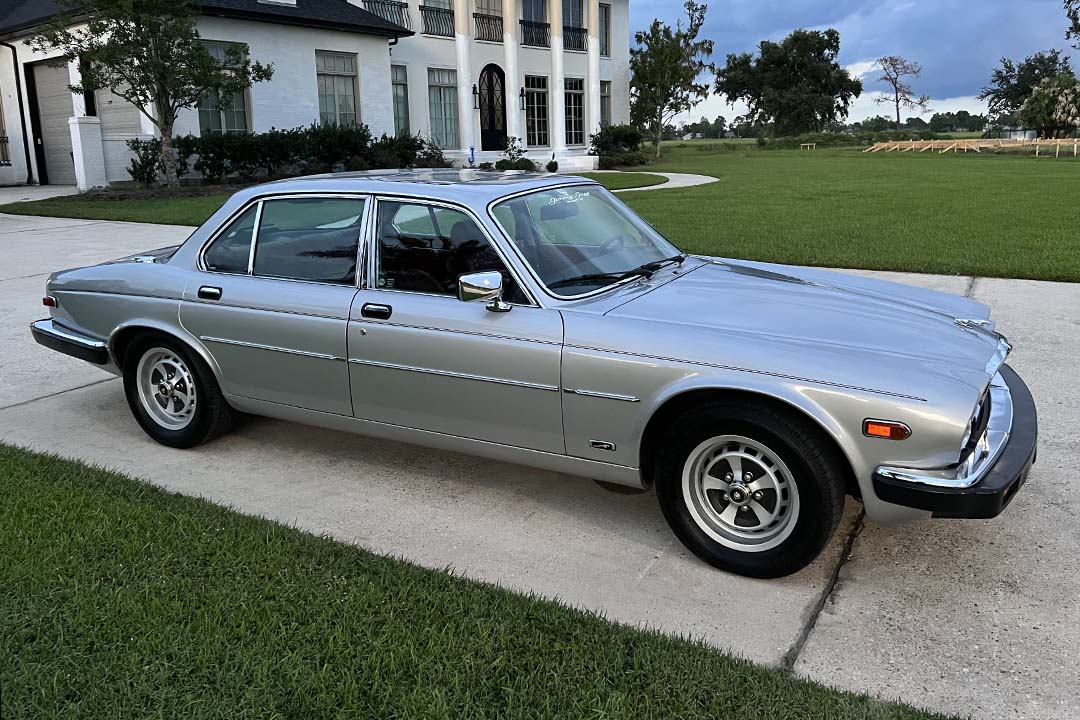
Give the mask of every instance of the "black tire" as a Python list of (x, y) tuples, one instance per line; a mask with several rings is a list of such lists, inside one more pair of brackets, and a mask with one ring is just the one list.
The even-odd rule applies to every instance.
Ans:
[[(214, 374), (200, 356), (179, 340), (161, 332), (146, 332), (135, 338), (128, 347), (123, 357), (123, 373), (125, 393), (130, 408), (135, 418), (144, 431), (157, 442), (170, 447), (186, 449), (208, 442), (229, 431), (235, 424), (238, 414), (225, 400)], [(170, 428), (160, 423), (144, 406), (138, 387), (138, 374), (140, 362), (145, 355), (163, 349), (171, 352), (184, 363), (193, 381), (196, 401), (187, 425), (181, 428)]]
[[(797, 413), (769, 403), (740, 398), (709, 403), (684, 413), (673, 422), (663, 437), (654, 467), (653, 478), (661, 508), (673, 532), (695, 555), (715, 567), (741, 575), (758, 578), (775, 578), (792, 574), (812, 562), (826, 545), (838, 526), (844, 508), (846, 461), (820, 429)], [(767, 549), (753, 550), (729, 546), (715, 539), (723, 530), (706, 531), (707, 520), (698, 521), (689, 504), (694, 503), (693, 482), (683, 477), (695, 477), (690, 456), (713, 439), (725, 436), (740, 436), (762, 445), (784, 464), (790, 475), (786, 487), (794, 482), (796, 502), (785, 527), (786, 537), (780, 532), (773, 541), (779, 543)], [(718, 491), (709, 489), (704, 495), (719, 515), (718, 504), (726, 508), (727, 494), (716, 500)], [(698, 517), (705, 517), (708, 513), (697, 509)], [(718, 463), (715, 467), (731, 469), (728, 465)]]

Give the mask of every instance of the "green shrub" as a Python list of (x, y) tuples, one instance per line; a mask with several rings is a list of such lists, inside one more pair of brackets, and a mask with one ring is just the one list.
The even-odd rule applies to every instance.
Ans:
[(558, 163), (554, 159), (547, 162), (546, 167), (547, 171), (551, 173), (556, 173), (559, 167)]
[(537, 169), (536, 165), (531, 159), (521, 157), (516, 160), (502, 159), (495, 163), (495, 169), (500, 171), (515, 170), (534, 171)]
[(590, 154), (601, 156), (628, 153), (637, 151), (644, 139), (644, 135), (640, 129), (633, 125), (625, 124), (623, 125), (613, 125), (603, 128), (597, 133), (590, 137)]
[(639, 166), (647, 164), (648, 160), (645, 154), (639, 151), (634, 151), (630, 152), (624, 152), (602, 155), (599, 158), (599, 168), (608, 170), (631, 166)]
[(127, 147), (132, 151), (133, 155), (128, 166), (127, 171), (133, 180), (145, 186), (151, 186), (156, 184), (159, 173), (163, 172), (162, 143), (158, 137), (148, 140), (133, 138), (126, 142)]
[(420, 145), (415, 158), (414, 166), (418, 168), (447, 168), (452, 167), (452, 163), (446, 159), (440, 147), (430, 139), (417, 136), (417, 139)]
[(494, 165), (490, 162), (482, 162), (478, 165), (478, 169), (484, 171), (490, 171), (494, 170)]

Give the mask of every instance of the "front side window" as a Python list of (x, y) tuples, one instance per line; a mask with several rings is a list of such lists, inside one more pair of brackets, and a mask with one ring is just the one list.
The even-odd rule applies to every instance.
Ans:
[(258, 206), (252, 205), (230, 224), (216, 239), (204, 255), (204, 263), (207, 270), (218, 272), (247, 274), (249, 258)]
[(456, 69), (428, 68), (429, 102), (431, 133), (432, 140), (441, 148), (457, 148), (459, 144), (458, 124), (457, 80)]
[(395, 127), (395, 134), (400, 135), (410, 135), (407, 69), (405, 65), (391, 65), (391, 71), (393, 104)]
[(680, 254), (676, 248), (600, 185), (582, 185), (541, 191), (502, 201), (492, 209), (495, 220), (540, 280), (556, 295), (571, 297), (604, 288), (622, 280), (627, 272), (640, 270), (644, 265), (672, 259)]
[(449, 208), (423, 204), (388, 201), (380, 201), (378, 208), (378, 225), (377, 284), (379, 288), (452, 296), (456, 297), (458, 277), (464, 274), (488, 271), (501, 272), (504, 279), (504, 299), (510, 302), (522, 304), (528, 301), (502, 261), (473, 219), (463, 212)]
[(611, 53), (610, 34), (611, 12), (611, 5), (607, 4), (599, 4), (599, 34), (600, 52), (601, 56), (610, 57)]
[(526, 142), (529, 147), (541, 147), (549, 145), (548, 122), (548, 77), (525, 75), (526, 126)]
[[(248, 96), (246, 91), (240, 91), (230, 94), (224, 94), (213, 89), (203, 94), (198, 107), (200, 130), (200, 135), (221, 134), (245, 134), (250, 130)], [(242, 45), (232, 43), (205, 41), (203, 46), (217, 63), (227, 68), (231, 66), (235, 52), (244, 50)]]
[(316, 65), (318, 94), (321, 124), (355, 125), (358, 120), (356, 56), (352, 54), (316, 51)]
[(600, 81), (600, 121), (601, 127), (607, 127), (611, 125), (611, 81)]
[(258, 276), (348, 285), (355, 285), (359, 237), (364, 205), (363, 198), (327, 198), (311, 197), (264, 201), (255, 246), (253, 274)]
[(584, 80), (580, 78), (565, 78), (565, 124), (566, 144), (571, 145), (581, 145), (585, 144), (584, 119)]

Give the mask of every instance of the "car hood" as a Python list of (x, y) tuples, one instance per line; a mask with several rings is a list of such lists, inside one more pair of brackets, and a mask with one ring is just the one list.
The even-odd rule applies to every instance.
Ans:
[[(836, 272), (763, 263), (710, 259), (706, 262), (606, 313), (613, 317), (688, 325), (735, 346), (741, 342), (757, 347), (763, 343), (783, 345), (784, 359), (755, 354), (766, 368), (789, 372), (793, 364), (791, 352), (819, 350), (834, 354), (869, 354), (907, 360), (924, 367), (934, 365), (938, 373), (959, 376), (985, 386), (1002, 359), (1000, 337), (994, 330), (987, 307), (969, 299), (930, 290)], [(831, 375), (830, 368), (818, 366), (816, 372), (803, 377)]]

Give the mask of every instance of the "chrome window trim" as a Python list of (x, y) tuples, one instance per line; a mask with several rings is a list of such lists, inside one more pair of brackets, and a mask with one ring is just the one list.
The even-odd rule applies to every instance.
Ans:
[[(512, 249), (516, 257), (526, 269), (530, 276), (546, 295), (560, 302), (568, 302), (590, 298), (642, 280), (641, 275), (627, 278), (598, 289), (576, 295), (562, 295), (552, 292), (521, 253), (517, 245), (494, 215), (493, 210), (494, 206), (523, 196), (569, 187), (586, 186), (592, 185), (602, 189), (630, 212), (637, 214), (599, 182), (584, 179), (559, 184), (515, 192), (490, 201), (486, 207), (487, 214), (502, 236)], [(676, 245), (653, 228), (658, 235), (678, 249)]]
[(492, 383), (539, 390), (557, 392), (560, 387), (551, 385), (486, 376), (414, 366), (381, 362), (350, 357), (347, 362), (354, 364), (426, 374)]
[[(360, 266), (365, 229), (368, 218), (368, 206), (373, 204), (374, 196), (372, 192), (331, 192), (323, 191), (301, 192), (292, 191), (287, 193), (261, 195), (251, 198), (222, 222), (219, 226), (201, 246), (196, 256), (196, 270), (207, 274), (254, 278), (321, 285), (331, 287), (341, 287), (359, 289), (362, 272)], [(356, 277), (353, 284), (333, 283), (292, 278), (255, 275), (253, 269), (256, 242), (262, 214), (262, 204), (269, 201), (293, 199), (310, 199), (312, 198), (327, 198), (358, 199), (364, 201), (364, 210), (361, 216), (361, 225), (357, 240), (358, 246), (358, 255)], [(246, 211), (257, 204), (256, 219), (249, 247), (249, 257), (247, 273), (234, 273), (211, 270), (206, 267), (205, 254), (227, 228)]]
[(378, 277), (379, 245), (378, 234), (378, 206), (383, 202), (407, 203), (445, 208), (462, 212), (472, 220), (499, 257), (506, 269), (530, 302), (526, 304), (510, 303), (519, 307), (543, 307), (529, 286), (524, 283), (503, 249), (478, 215), (466, 205), (454, 202), (414, 195), (389, 193), (376, 193), (372, 195), (375, 208), (371, 219), (369, 241), (371, 245), (367, 282), (361, 289), (389, 292), (397, 292), (451, 299), (460, 302), (454, 295), (403, 290), (392, 288), (379, 287), (374, 283)]
[(209, 336), (200, 336), (201, 341), (272, 351), (301, 356), (322, 359), (340, 361), (345, 361), (343, 357), (327, 354), (282, 347)]

